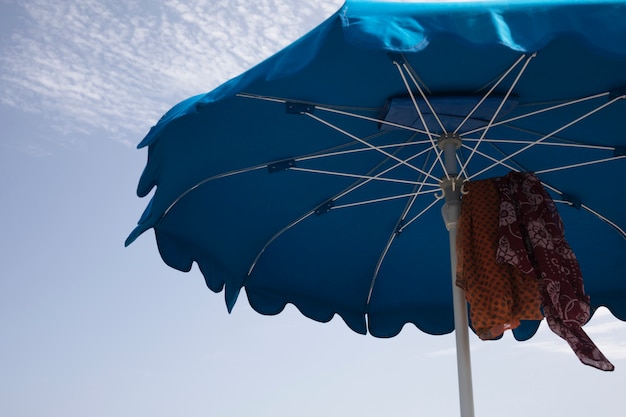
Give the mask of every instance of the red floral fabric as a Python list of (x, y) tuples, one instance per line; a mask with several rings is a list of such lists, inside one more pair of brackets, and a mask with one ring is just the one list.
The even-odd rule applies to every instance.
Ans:
[(589, 297), (584, 293), (582, 274), (576, 257), (565, 239), (562, 221), (553, 201), (536, 176), (531, 173), (510, 172), (507, 176), (492, 179), (500, 196), (499, 239), (496, 255), (496, 263), (513, 265), (526, 274), (535, 273), (540, 283), (544, 314), (551, 330), (566, 341), (583, 363), (610, 372), (615, 368), (596, 346), (582, 328), (590, 317)]

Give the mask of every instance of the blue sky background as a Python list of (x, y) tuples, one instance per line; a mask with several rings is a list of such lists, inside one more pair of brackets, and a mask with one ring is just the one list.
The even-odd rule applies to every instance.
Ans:
[[(210, 0), (206, 1), (0, 0), (0, 416), (31, 416), (305, 416), (458, 415), (454, 335), (430, 336), (408, 325), (397, 338), (383, 340), (353, 334), (339, 319), (323, 325), (306, 319), (291, 307), (274, 318), (255, 314), (242, 296), (232, 315), (227, 314), (222, 295), (209, 292), (198, 269), (186, 274), (167, 268), (161, 260), (150, 232), (125, 249), (123, 243), (147, 203), (134, 195), (147, 153), (134, 147), (162, 114), (181, 99), (212, 89), (296, 39), (339, 8), (339, 0)], [(499, 342), (482, 342), (471, 334), (476, 415), (488, 417), (506, 415), (623, 416), (626, 408), (626, 326), (603, 309), (585, 328), (617, 368), (610, 374), (580, 364), (567, 345), (543, 326), (534, 338), (521, 344), (508, 335)]]

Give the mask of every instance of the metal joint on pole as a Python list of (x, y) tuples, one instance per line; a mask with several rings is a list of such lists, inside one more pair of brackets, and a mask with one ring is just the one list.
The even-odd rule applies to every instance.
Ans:
[(461, 197), (463, 185), (463, 178), (454, 175), (449, 178), (444, 178), (440, 184), (445, 201), (445, 203), (442, 208), (442, 214), (444, 222), (448, 231), (450, 231), (452, 227), (456, 227), (460, 215), (461, 205)]
[(452, 227), (456, 227), (460, 213), (462, 187), (464, 179), (458, 176), (458, 168), (456, 158), (456, 152), (461, 146), (462, 141), (460, 135), (453, 133), (443, 133), (438, 140), (438, 146), (443, 152), (443, 157), (446, 174), (446, 178), (442, 179), (440, 185), (445, 199), (445, 203), (442, 209), (442, 215), (447, 229), (450, 231)]

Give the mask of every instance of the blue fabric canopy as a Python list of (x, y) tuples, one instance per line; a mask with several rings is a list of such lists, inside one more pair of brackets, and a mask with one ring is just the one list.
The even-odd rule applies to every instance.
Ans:
[[(577, 255), (593, 307), (606, 306), (619, 318), (626, 321), (626, 195), (621, 178), (626, 168), (626, 4), (622, 1), (552, 1), (428, 3), (348, 1), (337, 13), (297, 41), (255, 67), (206, 94), (186, 99), (166, 113), (138, 146), (148, 148), (148, 162), (137, 187), (139, 196), (154, 195), (127, 244), (152, 227), (163, 259), (171, 267), (187, 272), (197, 263), (211, 291), (224, 292), (230, 310), (244, 286), (251, 306), (262, 314), (278, 314), (289, 302), (313, 320), (328, 321), (337, 313), (356, 332), (391, 338), (408, 322), (433, 335), (453, 331), (448, 235), (440, 216), (439, 183), (445, 176), (436, 139), (452, 131), (463, 140), (457, 157), (467, 181), (497, 176), (512, 170), (536, 172), (559, 206), (567, 239)], [(518, 339), (531, 338), (539, 323), (528, 321), (513, 332)]]

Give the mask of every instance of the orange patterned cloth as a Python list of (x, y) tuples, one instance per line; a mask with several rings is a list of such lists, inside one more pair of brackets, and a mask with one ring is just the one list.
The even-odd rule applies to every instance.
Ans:
[(513, 329), (520, 325), (520, 320), (540, 320), (544, 317), (541, 311), (541, 295), (538, 280), (533, 270), (526, 274), (514, 265), (496, 262), (496, 255), (499, 245), (500, 196), (492, 180), (481, 180), (465, 184), (469, 193), (463, 197), (462, 207), (458, 225), (457, 250), (457, 285), (465, 290), (466, 298), (470, 305), (470, 317), (472, 328), (481, 339), (486, 340), (497, 338), (507, 329)]

